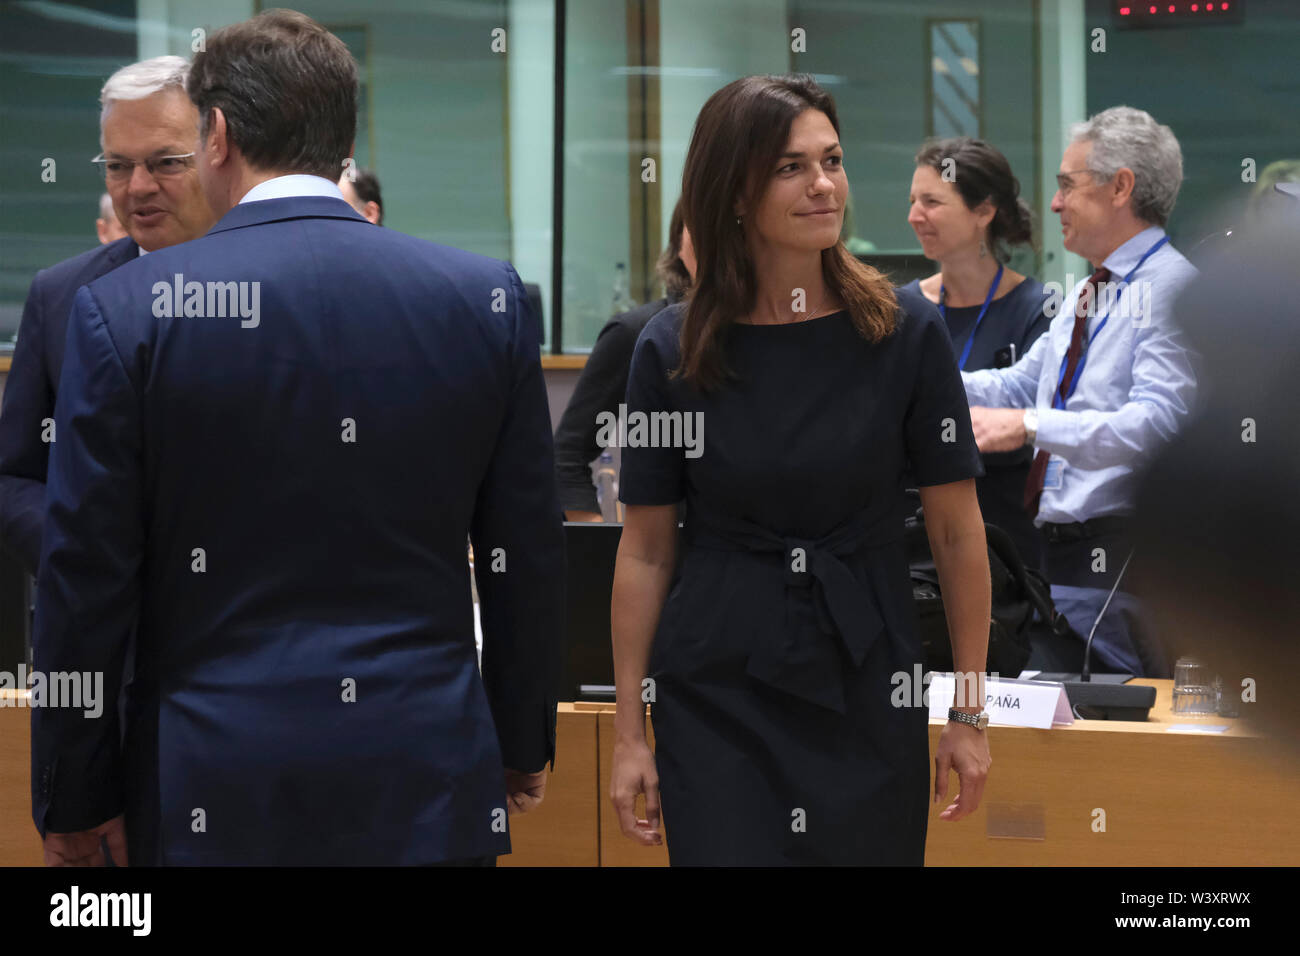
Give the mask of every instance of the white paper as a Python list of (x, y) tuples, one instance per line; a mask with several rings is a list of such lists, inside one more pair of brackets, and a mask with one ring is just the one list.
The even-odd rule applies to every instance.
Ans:
[(1205, 725), (1183, 724), (1175, 724), (1166, 728), (1167, 732), (1180, 733), (1205, 733), (1209, 734), (1222, 733), (1228, 731), (1229, 725)]
[[(1046, 682), (988, 677), (985, 681), (985, 707), (991, 725), (1030, 727), (1049, 729), (1055, 724), (1067, 725), (1075, 722), (1063, 686), (1058, 682)], [(929, 688), (930, 718), (945, 719), (955, 697), (955, 677), (949, 674), (933, 674)]]

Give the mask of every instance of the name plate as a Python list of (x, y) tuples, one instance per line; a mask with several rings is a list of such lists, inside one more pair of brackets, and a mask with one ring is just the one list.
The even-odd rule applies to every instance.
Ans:
[[(1050, 729), (1054, 724), (1065, 725), (1071, 724), (1075, 721), (1062, 683), (987, 677), (985, 681), (985, 709), (989, 715), (989, 724)], [(929, 686), (929, 714), (932, 719), (947, 720), (948, 711), (955, 699), (956, 683), (953, 673), (934, 673)]]

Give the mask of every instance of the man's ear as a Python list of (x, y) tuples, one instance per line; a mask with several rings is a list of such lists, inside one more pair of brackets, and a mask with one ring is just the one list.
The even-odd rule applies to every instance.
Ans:
[(378, 204), (374, 201), (367, 201), (360, 213), (370, 222), (377, 225), (379, 224), (380, 208)]
[(1135, 185), (1135, 175), (1129, 167), (1122, 167), (1116, 173), (1112, 180), (1111, 185), (1113, 191), (1112, 196), (1112, 204), (1117, 208), (1122, 207), (1128, 204), (1132, 195)]
[(227, 124), (222, 110), (218, 107), (213, 107), (209, 113), (207, 127), (204, 137), (209, 160), (212, 165), (220, 166), (225, 163), (229, 156), (230, 148)]

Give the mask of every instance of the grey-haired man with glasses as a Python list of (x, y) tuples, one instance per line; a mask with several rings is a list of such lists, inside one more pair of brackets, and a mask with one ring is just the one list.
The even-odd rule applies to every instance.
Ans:
[(1045, 670), (1079, 670), (1087, 634), (1095, 630), (1090, 661), (1094, 669), (1152, 677), (1173, 676), (1167, 652), (1158, 637), (1151, 634), (1125, 571), (1134, 552), (1132, 532), (1140, 475), (1161, 448), (1177, 434), (1196, 404), (1196, 358), (1174, 314), (1180, 296), (1197, 271), (1171, 243), (1165, 230), (1183, 179), (1182, 151), (1172, 130), (1142, 110), (1118, 105), (1073, 126), (1060, 165), (1051, 209), (1060, 216), (1064, 248), (1087, 259), (1095, 272), (1074, 285), (1047, 331), (1013, 367), (962, 372), (977, 443), (982, 452), (1037, 448), (1023, 497), (1025, 510), (1043, 532), (1045, 564), (1056, 608), (1068, 619), (1078, 639), (1060, 662), (1044, 660)]
[(13, 360), (0, 407), (0, 544), (15, 554), (34, 576), (39, 562), (48, 456), (52, 434), (56, 387), (61, 371), (67, 318), (77, 289), (137, 256), (202, 236), (216, 220), (201, 190), (193, 156), (198, 137), (198, 113), (184, 90), (189, 66), (182, 57), (165, 56), (134, 63), (115, 72), (101, 89), (100, 154), (93, 161), (111, 198), (114, 210), (128, 235), (38, 272), (33, 281), (24, 308)]

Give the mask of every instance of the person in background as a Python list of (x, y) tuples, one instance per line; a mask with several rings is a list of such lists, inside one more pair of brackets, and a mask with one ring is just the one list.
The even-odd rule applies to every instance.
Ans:
[(1258, 229), (1277, 225), (1290, 226), (1294, 222), (1295, 204), (1293, 199), (1276, 188), (1279, 183), (1300, 183), (1300, 160), (1286, 159), (1272, 162), (1261, 170), (1257, 182), (1248, 199), (1246, 221), (1248, 226)]
[(1204, 366), (1197, 412), (1145, 472), (1137, 500), (1135, 570), (1152, 617), (1171, 640), (1171, 656), (1197, 658), (1223, 679), (1221, 713), (1236, 710), (1287, 765), (1300, 767), (1300, 696), (1294, 692), (1294, 675), (1300, 672), (1300, 646), (1294, 636), (1300, 617), (1300, 548), (1300, 501), (1294, 491), (1300, 486), (1300, 414), (1294, 398), (1294, 370), (1300, 366), (1300, 326), (1295, 321), (1296, 302), (1300, 302), (1300, 271), (1295, 267), (1300, 241), (1300, 200), (1283, 186), (1273, 222), (1214, 252), (1180, 300), (1178, 318), (1197, 354), (1215, 357)]
[(1133, 549), (1132, 523), (1139, 472), (1174, 435), (1190, 413), (1195, 395), (1195, 360), (1174, 320), (1175, 301), (1197, 271), (1169, 242), (1165, 229), (1182, 180), (1181, 150), (1173, 132), (1143, 111), (1120, 105), (1071, 127), (1051, 207), (1061, 218), (1065, 248), (1087, 259), (1096, 272), (1073, 287), (1047, 333), (1011, 368), (962, 372), (980, 451), (1014, 451), (1031, 445), (1038, 448), (1025, 490), (1025, 504), (1044, 534), (1045, 567), (1056, 605), (1082, 639), (1097, 621), (1094, 668), (1160, 677), (1167, 668), (1157, 639), (1146, 637), (1137, 600), (1120, 588), (1102, 620), (1098, 618)]
[(68, 319), (76, 289), (145, 253), (203, 236), (216, 220), (201, 189), (193, 157), (198, 135), (198, 113), (183, 89), (190, 65), (179, 56), (165, 56), (134, 63), (113, 73), (101, 90), (100, 142), (104, 152), (98, 160), (113, 207), (101, 216), (124, 226), (127, 235), (36, 273), (26, 301), (0, 415), (0, 543), (17, 556), (32, 575), (37, 573), (44, 521), (46, 482), (55, 402), (62, 365)]
[(341, 176), (338, 184), (345, 200), (365, 218), (374, 225), (383, 225), (383, 207), (379, 181), (374, 172), (368, 169), (354, 167), (352, 173), (346, 172)]
[(691, 287), (695, 270), (695, 256), (689, 232), (684, 225), (680, 199), (670, 219), (668, 244), (658, 260), (657, 272), (666, 290), (664, 297), (616, 316), (607, 323), (601, 331), (555, 432), (556, 475), (566, 519), (572, 521), (602, 521), (589, 464), (599, 456), (597, 415), (604, 410), (616, 414), (624, 399), (633, 349), (642, 330), (653, 316), (666, 307), (683, 299)]
[(1258, 178), (1244, 203), (1233, 202), (1234, 207), (1230, 210), (1225, 206), (1222, 221), (1231, 225), (1219, 226), (1191, 246), (1186, 255), (1199, 270), (1208, 262), (1222, 256), (1226, 249), (1241, 242), (1252, 234), (1269, 231), (1279, 224), (1289, 226), (1293, 222), (1295, 201), (1290, 191), (1300, 192), (1300, 160), (1285, 159), (1272, 162), (1259, 171)]
[[(916, 233), (926, 257), (938, 263), (939, 271), (924, 280), (915, 280), (897, 290), (899, 299), (907, 308), (938, 308), (958, 356), (959, 369), (971, 370), (1011, 366), (1049, 328), (1048, 295), (1042, 284), (1007, 267), (1010, 247), (1032, 243), (1032, 212), (1019, 195), (1019, 185), (1004, 154), (982, 140), (961, 137), (928, 142), (918, 152), (910, 193), (908, 221)], [(1029, 446), (1008, 451), (983, 453), (985, 475), (976, 482), (983, 519), (1009, 533), (1027, 567), (1041, 568), (1041, 538), (1022, 502), (1033, 454)]]
[(96, 229), (98, 238), (101, 245), (105, 245), (127, 237), (128, 234), (119, 221), (114, 210), (112, 198), (108, 192), (104, 192), (101, 196), (99, 202), (99, 215), (96, 221)]

